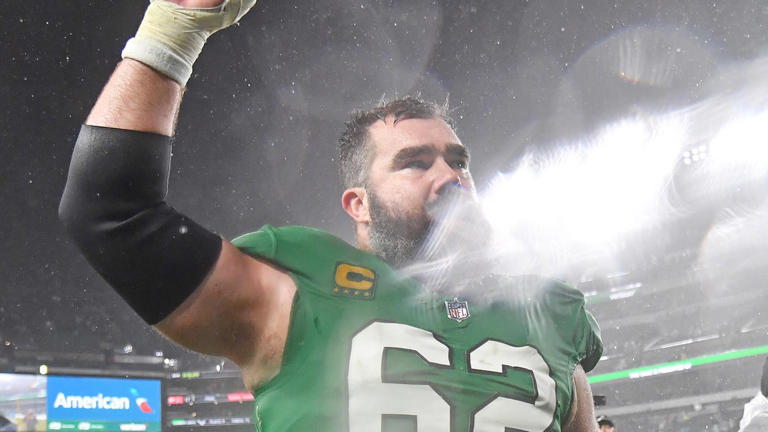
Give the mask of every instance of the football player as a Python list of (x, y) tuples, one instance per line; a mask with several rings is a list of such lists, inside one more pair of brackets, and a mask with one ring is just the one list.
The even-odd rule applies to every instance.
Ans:
[[(256, 0), (152, 0), (136, 36), (127, 42), (122, 60), (103, 90), (79, 134), (60, 208), (61, 220), (87, 259), (142, 318), (173, 340), (195, 351), (228, 357), (240, 367), (245, 381), (256, 397), (255, 427), (268, 432), (289, 431), (595, 431), (597, 427), (585, 371), (594, 367), (603, 350), (597, 325), (585, 308), (582, 293), (560, 283), (537, 278), (489, 275), (469, 281), (473, 289), (460, 298), (429, 289), (396, 269), (412, 258), (433, 221), (426, 208), (453, 186), (474, 194), (467, 150), (456, 135), (443, 107), (414, 98), (401, 98), (353, 116), (340, 142), (341, 170), (345, 188), (340, 202), (354, 222), (358, 248), (311, 227), (267, 227), (230, 241), (222, 239), (165, 203), (170, 163), (170, 141), (185, 84), (208, 35), (239, 21)], [(486, 298), (489, 286), (504, 296)]]

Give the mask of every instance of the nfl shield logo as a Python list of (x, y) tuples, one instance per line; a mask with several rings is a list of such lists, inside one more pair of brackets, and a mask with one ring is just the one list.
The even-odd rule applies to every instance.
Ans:
[(455, 320), (460, 323), (471, 316), (468, 310), (468, 301), (459, 301), (456, 297), (451, 301), (445, 301), (446, 308), (447, 314), (449, 318)]

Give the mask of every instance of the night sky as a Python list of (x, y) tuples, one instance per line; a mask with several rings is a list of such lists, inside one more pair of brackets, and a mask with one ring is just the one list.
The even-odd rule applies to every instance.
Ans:
[[(473, 153), (473, 172), (482, 187), (496, 171), (508, 169), (520, 155), (531, 149), (553, 148), (565, 139), (591, 131), (598, 125), (637, 111), (671, 109), (695, 102), (714, 92), (706, 81), (722, 68), (735, 67), (766, 53), (768, 8), (762, 0), (742, 0), (718, 4), (696, 1), (431, 1), (260, 1), (237, 27), (212, 36), (197, 64), (185, 95), (175, 141), (169, 203), (228, 239), (266, 224), (299, 224), (320, 227), (351, 241), (352, 225), (340, 208), (334, 149), (347, 113), (389, 96), (416, 93), (440, 101), (449, 98), (457, 119), (459, 135)], [(113, 293), (78, 253), (57, 220), (57, 209), (77, 131), (118, 60), (123, 43), (135, 32), (146, 4), (142, 1), (76, 0), (63, 2), (9, 0), (0, 16), (0, 224), (3, 232), (0, 273), (0, 340), (11, 340), (17, 347), (56, 350), (108, 349), (130, 343), (143, 352), (172, 348), (148, 327)], [(610, 71), (615, 39), (627, 35), (653, 34), (658, 53), (671, 64), (661, 81), (628, 79)]]

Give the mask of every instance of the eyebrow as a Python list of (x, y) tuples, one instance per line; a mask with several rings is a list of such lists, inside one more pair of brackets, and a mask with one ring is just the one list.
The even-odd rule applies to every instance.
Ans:
[(469, 161), (470, 157), (469, 152), (465, 146), (455, 143), (451, 143), (447, 145), (446, 153), (452, 156), (455, 156)]
[[(401, 150), (393, 157), (393, 166), (411, 159), (425, 155), (430, 155), (436, 153), (435, 147), (431, 143), (417, 146), (408, 147)], [(449, 143), (446, 147), (446, 154), (456, 157), (464, 159), (468, 161), (470, 157), (468, 150), (462, 145), (454, 143)]]

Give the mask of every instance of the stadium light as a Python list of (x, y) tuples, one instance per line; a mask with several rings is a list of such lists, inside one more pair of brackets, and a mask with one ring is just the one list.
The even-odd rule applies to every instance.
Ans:
[(684, 360), (652, 365), (636, 368), (623, 370), (591, 376), (587, 379), (591, 384), (626, 379), (636, 379), (683, 371), (699, 366), (733, 360), (748, 357), (768, 354), (768, 345), (764, 345), (751, 348), (724, 352), (722, 353), (697, 357)]

